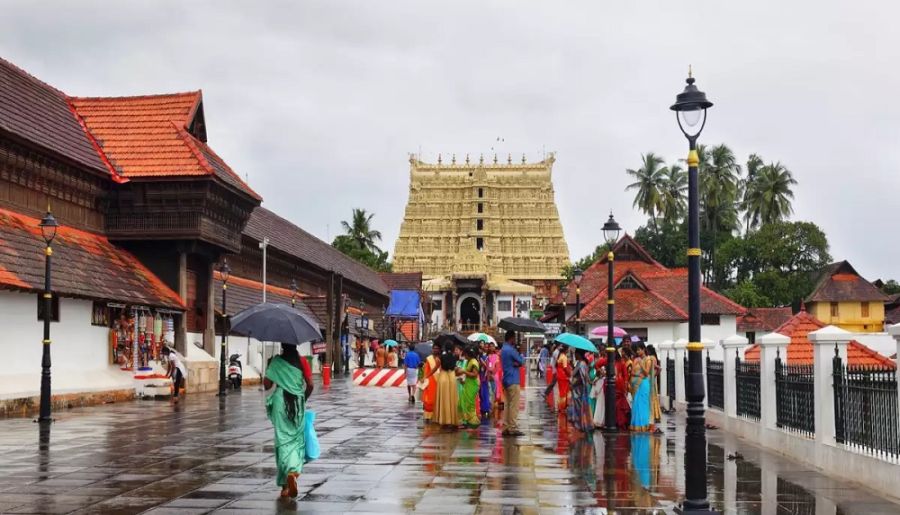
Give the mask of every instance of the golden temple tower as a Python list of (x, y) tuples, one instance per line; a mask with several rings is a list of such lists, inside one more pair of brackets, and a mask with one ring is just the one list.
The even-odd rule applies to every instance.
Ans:
[(430, 293), (432, 322), (436, 326), (461, 330), (483, 329), (493, 325), (500, 318), (513, 315), (526, 316), (542, 300), (556, 293), (563, 269), (569, 262), (569, 254), (555, 203), (551, 169), (556, 158), (551, 154), (541, 162), (513, 162), (511, 156), (499, 164), (496, 156), (487, 164), (481, 156), (476, 162), (467, 156), (459, 163), (454, 156), (448, 165), (439, 155), (437, 163), (424, 163), (411, 154), (409, 198), (393, 257), (393, 267), (395, 272), (423, 272), (423, 288)]

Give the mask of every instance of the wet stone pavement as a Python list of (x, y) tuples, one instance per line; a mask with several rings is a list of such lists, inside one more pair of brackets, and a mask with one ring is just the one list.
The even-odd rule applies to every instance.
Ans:
[[(277, 500), (271, 429), (265, 417), (261, 391), (251, 386), (221, 402), (212, 395), (193, 395), (177, 407), (165, 401), (141, 401), (60, 412), (48, 433), (27, 419), (0, 419), (0, 513), (139, 513), (166, 514), (302, 512), (307, 513), (670, 513), (684, 493), (683, 420), (671, 419), (664, 423), (665, 435), (623, 435), (583, 437), (565, 427), (542, 402), (537, 391), (529, 388), (521, 421), (527, 436), (514, 440), (500, 438), (498, 430), (485, 423), (479, 430), (445, 433), (422, 423), (419, 408), (406, 405), (405, 389), (355, 388), (344, 378), (337, 378), (328, 391), (318, 388), (308, 406), (316, 411), (322, 458), (306, 466), (300, 479), (300, 497), (293, 501)], [(712, 506), (726, 513), (900, 513), (900, 507), (857, 486), (836, 481), (736, 439), (720, 430), (709, 432), (709, 489)], [(744, 456), (739, 461), (726, 458), (736, 452)]]

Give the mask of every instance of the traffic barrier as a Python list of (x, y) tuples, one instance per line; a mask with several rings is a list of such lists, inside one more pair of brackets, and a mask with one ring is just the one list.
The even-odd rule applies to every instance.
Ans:
[(406, 374), (404, 369), (392, 369), (356, 368), (353, 373), (353, 385), (362, 386), (391, 387), (399, 387), (405, 385)]

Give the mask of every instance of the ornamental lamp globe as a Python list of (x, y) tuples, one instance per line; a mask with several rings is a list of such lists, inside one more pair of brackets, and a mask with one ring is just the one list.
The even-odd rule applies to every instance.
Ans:
[(690, 74), (686, 81), (686, 85), (683, 91), (676, 95), (676, 102), (669, 108), (676, 112), (677, 121), (681, 130), (688, 139), (693, 139), (697, 138), (705, 125), (706, 117), (706, 110), (714, 105), (706, 98), (706, 94), (698, 89), (695, 84), (695, 80)]
[(574, 280), (576, 287), (579, 287), (581, 283), (583, 276), (583, 271), (579, 268), (581, 267), (576, 267), (573, 272)]
[(227, 262), (227, 257), (223, 261), (219, 271), (221, 275), (224, 284), (227, 284), (228, 280), (230, 276), (231, 269)]
[(608, 219), (602, 228), (603, 234), (605, 241), (611, 249), (616, 242), (618, 241), (621, 228), (613, 216), (612, 212), (611, 212)]
[(56, 235), (59, 224), (48, 207), (47, 212), (38, 225), (41, 229), (42, 236), (47, 246), (50, 246)]

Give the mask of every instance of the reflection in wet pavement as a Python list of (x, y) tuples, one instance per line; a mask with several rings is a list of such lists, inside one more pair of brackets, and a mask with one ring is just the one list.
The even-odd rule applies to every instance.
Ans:
[[(295, 501), (278, 501), (270, 426), (266, 421), (260, 392), (253, 387), (228, 397), (221, 408), (217, 397), (193, 394), (183, 405), (145, 401), (59, 412), (54, 426), (44, 431), (27, 419), (0, 419), (0, 513), (166, 513), (170, 514), (303, 512), (442, 513), (607, 513), (670, 513), (684, 492), (683, 420), (671, 419), (664, 424), (665, 435), (614, 434), (585, 437), (561, 424), (546, 408), (535, 390), (529, 390), (522, 425), (528, 436), (516, 440), (502, 439), (496, 429), (484, 424), (479, 430), (448, 433), (422, 424), (418, 409), (406, 405), (405, 389), (358, 388), (339, 378), (326, 393), (318, 389), (309, 406), (317, 412), (322, 459), (307, 465), (301, 477), (300, 497)], [(741, 442), (720, 430), (709, 432), (709, 488), (711, 504), (726, 513), (900, 513), (900, 507), (859, 487), (833, 480), (790, 461)], [(727, 459), (738, 452), (744, 459)]]

